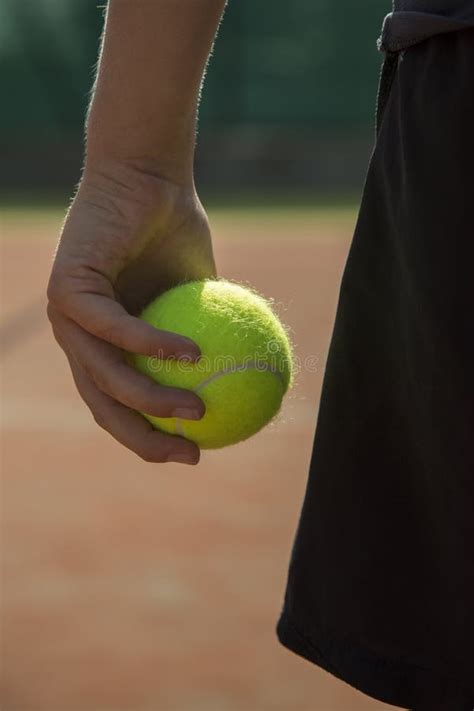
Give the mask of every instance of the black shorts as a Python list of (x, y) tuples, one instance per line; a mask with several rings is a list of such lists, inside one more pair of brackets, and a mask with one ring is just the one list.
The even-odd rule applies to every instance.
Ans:
[(435, 36), (386, 56), (379, 92), (377, 137), (368, 172), (356, 230), (342, 280), (337, 315), (326, 368), (308, 485), (291, 558), (284, 608), (276, 631), (282, 644), (372, 697), (405, 708), (449, 708), (455, 711), (474, 708), (474, 70), (474, 28)]

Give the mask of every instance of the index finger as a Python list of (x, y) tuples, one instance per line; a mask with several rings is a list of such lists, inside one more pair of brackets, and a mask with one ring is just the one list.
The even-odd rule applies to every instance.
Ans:
[(66, 315), (88, 332), (124, 350), (144, 355), (155, 355), (161, 358), (175, 358), (196, 361), (200, 355), (200, 350), (195, 342), (184, 336), (164, 330), (157, 329), (139, 318), (129, 314), (120, 303), (104, 295), (87, 293), (76, 293), (55, 303), (55, 298), (51, 299), (53, 306)]

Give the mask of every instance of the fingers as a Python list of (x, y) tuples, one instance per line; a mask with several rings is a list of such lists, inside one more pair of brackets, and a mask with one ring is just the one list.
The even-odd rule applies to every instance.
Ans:
[(199, 347), (191, 340), (178, 334), (157, 329), (139, 318), (130, 315), (117, 301), (103, 294), (86, 292), (63, 293), (63, 289), (52, 280), (49, 289), (49, 297), (52, 305), (58, 304), (58, 310), (80, 325), (86, 331), (99, 338), (104, 340), (121, 349), (144, 355), (153, 355), (163, 358), (183, 358), (194, 361), (200, 357)]
[(72, 321), (57, 313), (55, 320), (55, 334), (65, 350), (72, 355), (74, 360), (101, 392), (125, 406), (157, 417), (177, 417), (198, 420), (204, 415), (204, 405), (201, 399), (191, 391), (182, 389), (162, 386), (149, 377), (138, 372), (125, 362), (122, 352), (110, 344), (85, 331)]
[(112, 435), (116, 440), (136, 454), (145, 461), (154, 463), (175, 462), (190, 464), (197, 464), (200, 456), (199, 449), (195, 444), (183, 438), (162, 433), (157, 431), (140, 415), (136, 412), (127, 408), (99, 390), (95, 384), (74, 360), (68, 355), (69, 361), (76, 386), (83, 399), (90, 409), (97, 424)]

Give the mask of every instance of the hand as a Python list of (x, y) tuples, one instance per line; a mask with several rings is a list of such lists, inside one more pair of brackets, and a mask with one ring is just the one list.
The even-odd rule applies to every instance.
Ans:
[(67, 356), (78, 391), (90, 409), (96, 422), (120, 442), (148, 462), (178, 461), (195, 465), (199, 459), (199, 449), (195, 444), (182, 438), (158, 432), (136, 410), (163, 417), (178, 416), (197, 420), (204, 415), (204, 405), (197, 395), (189, 391), (161, 386), (126, 364), (124, 351), (150, 355), (196, 360), (199, 356), (199, 347), (186, 337), (155, 329), (136, 317), (142, 308), (158, 294), (180, 281), (206, 278), (215, 274), (208, 220), (192, 186), (182, 186), (122, 165), (99, 173), (85, 175), (64, 224), (48, 287), (48, 313), (55, 337)]

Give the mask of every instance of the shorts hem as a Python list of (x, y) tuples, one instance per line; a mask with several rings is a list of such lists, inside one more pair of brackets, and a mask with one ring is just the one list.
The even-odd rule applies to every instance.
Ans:
[(450, 679), (441, 678), (436, 672), (401, 661), (386, 659), (369, 650), (347, 640), (323, 639), (323, 635), (318, 636), (318, 641), (304, 633), (287, 609), (283, 609), (276, 630), (278, 639), (284, 647), (321, 668), (337, 678), (370, 697), (391, 705), (407, 709), (417, 709), (428, 708), (441, 703), (446, 704), (455, 711), (472, 711), (474, 707), (474, 694), (458, 685)]

